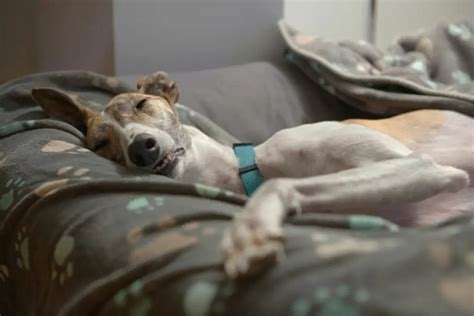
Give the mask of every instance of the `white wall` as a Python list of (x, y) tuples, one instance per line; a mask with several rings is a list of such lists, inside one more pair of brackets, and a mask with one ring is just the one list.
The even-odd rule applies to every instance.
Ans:
[(362, 39), (367, 40), (368, 34), (369, 12), (369, 0), (285, 0), (283, 14), (288, 23), (300, 30), (335, 41), (347, 39), (357, 40)]
[(429, 28), (435, 25), (440, 20), (451, 21), (459, 19), (467, 19), (474, 23), (474, 0), (378, 0), (377, 17), (377, 26), (376, 43), (380, 48), (384, 48), (394, 41), (396, 36), (406, 34), (413, 34), (413, 32), (421, 28)]

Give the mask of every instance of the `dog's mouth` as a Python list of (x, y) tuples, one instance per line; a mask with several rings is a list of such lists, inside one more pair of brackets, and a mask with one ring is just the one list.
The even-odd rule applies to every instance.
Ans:
[(178, 162), (178, 156), (183, 155), (185, 150), (183, 147), (179, 147), (175, 149), (162, 156), (153, 167), (153, 173), (158, 174), (164, 175), (168, 175), (174, 168)]

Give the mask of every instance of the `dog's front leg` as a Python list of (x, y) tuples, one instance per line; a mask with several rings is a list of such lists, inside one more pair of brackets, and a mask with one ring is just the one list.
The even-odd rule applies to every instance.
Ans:
[(291, 210), (306, 212), (318, 212), (327, 211), (338, 212), (376, 209), (392, 205), (419, 201), (444, 191), (455, 192), (467, 186), (469, 181), (467, 173), (461, 170), (436, 164), (430, 157), (414, 155), (372, 163), (360, 167), (346, 170), (337, 173), (300, 179), (276, 179), (266, 182), (249, 201), (242, 212), (237, 215), (231, 226), (225, 233), (222, 245), (224, 252), (226, 273), (233, 278), (253, 275), (274, 263), (283, 252), (282, 241), (282, 222)]
[(259, 272), (275, 262), (279, 257), (283, 255), (283, 238), (282, 223), (284, 219), (291, 210), (299, 207), (299, 200), (290, 179), (271, 179), (263, 184), (248, 201), (243, 210), (236, 215), (231, 225), (224, 234), (222, 243), (225, 259), (225, 270), (228, 276), (233, 278), (242, 277), (253, 275)]

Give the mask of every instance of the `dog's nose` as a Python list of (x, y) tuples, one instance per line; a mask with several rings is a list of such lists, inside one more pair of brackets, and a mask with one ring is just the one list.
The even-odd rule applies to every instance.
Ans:
[(155, 139), (152, 135), (146, 133), (142, 133), (135, 136), (132, 141), (128, 147), (128, 151), (129, 159), (136, 165), (141, 167), (145, 167), (150, 165), (154, 163), (158, 160), (160, 152), (160, 148)]

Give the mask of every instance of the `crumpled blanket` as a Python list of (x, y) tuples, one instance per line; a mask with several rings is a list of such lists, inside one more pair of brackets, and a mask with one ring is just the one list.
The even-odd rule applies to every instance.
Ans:
[(414, 34), (399, 37), (391, 47), (383, 51), (364, 41), (344, 41), (337, 43), (297, 31), (283, 21), (279, 21), (279, 28), (288, 47), (285, 57), (294, 63), (320, 86), (351, 106), (376, 115), (387, 116), (418, 109), (441, 109), (452, 110), (474, 116), (474, 26), (468, 22), (452, 23), (441, 23), (431, 30), (422, 30)]
[[(48, 119), (31, 98), (29, 91), (32, 87), (49, 86), (68, 90), (98, 109), (116, 94), (131, 89), (115, 79), (85, 72), (62, 72), (25, 77), (0, 87), (0, 242), (0, 315), (144, 315), (273, 315), (277, 316), (330, 315), (472, 315), (474, 278), (474, 217), (463, 217), (432, 229), (393, 231), (397, 228), (376, 217), (327, 214), (309, 214), (289, 219), (285, 227), (288, 236), (285, 245), (286, 258), (274, 268), (256, 278), (236, 283), (224, 276), (219, 246), (224, 230), (245, 201), (245, 197), (208, 186), (180, 183), (160, 176), (130, 171), (83, 148), (80, 132), (67, 124)], [(231, 140), (203, 118), (182, 107), (181, 119), (221, 138), (224, 143)]]

